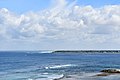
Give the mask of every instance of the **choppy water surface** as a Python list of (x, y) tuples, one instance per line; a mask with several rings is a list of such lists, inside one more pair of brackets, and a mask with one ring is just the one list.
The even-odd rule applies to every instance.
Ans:
[(93, 76), (100, 72), (100, 70), (111, 68), (115, 68), (120, 69), (120, 54), (115, 54), (111, 53), (107, 54), (91, 54), (76, 54), (72, 53), (68, 54), (62, 53), (56, 53), (56, 54), (44, 52), (30, 52), (23, 51), (19, 52), (0, 52), (0, 80), (51, 80), (62, 77), (65, 75), (73, 75), (73, 77), (76, 77), (75, 80), (120, 80), (120, 76), (119, 74), (107, 76), (99, 77)]

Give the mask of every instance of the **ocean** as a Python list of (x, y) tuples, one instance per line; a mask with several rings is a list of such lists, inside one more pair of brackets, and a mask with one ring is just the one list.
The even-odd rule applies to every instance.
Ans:
[(71, 52), (67, 53), (62, 52), (60, 53), (55, 53), (44, 51), (46, 52), (40, 51), (1, 51), (0, 54), (0, 80), (120, 80), (120, 75), (118, 74), (111, 75), (107, 76), (94, 76), (97, 74), (102, 73), (99, 71), (106, 69), (120, 69), (120, 54), (108, 53), (78, 53), (80, 52), (74, 53)]

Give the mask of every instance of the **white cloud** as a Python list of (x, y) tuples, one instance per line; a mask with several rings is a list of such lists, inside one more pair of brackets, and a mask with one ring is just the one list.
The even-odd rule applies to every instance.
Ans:
[(75, 42), (79, 42), (83, 41), (97, 43), (99, 42), (100, 43), (106, 42), (110, 40), (114, 42), (115, 41), (117, 41), (119, 43), (118, 41), (120, 36), (120, 5), (107, 5), (103, 7), (99, 8), (95, 8), (91, 6), (81, 6), (75, 5), (75, 1), (74, 3), (69, 3), (65, 0), (56, 0), (56, 2), (57, 6), (55, 6), (49, 9), (43, 10), (45, 11), (35, 12), (29, 12), (24, 14), (18, 15), (20, 14), (16, 14), (4, 8), (0, 9), (0, 37), (7, 39), (30, 39), (38, 41), (41, 39), (47, 39), (68, 41)]

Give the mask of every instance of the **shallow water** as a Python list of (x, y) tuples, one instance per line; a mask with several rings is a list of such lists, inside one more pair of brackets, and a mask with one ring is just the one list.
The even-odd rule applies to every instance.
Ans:
[(63, 75), (76, 75), (74, 76), (73, 76), (75, 80), (120, 80), (120, 76), (119, 74), (107, 76), (101, 77), (92, 77), (97, 74), (98, 74), (100, 70), (111, 68), (115, 68), (119, 69), (120, 67), (120, 54), (115, 54), (111, 53), (107, 54), (100, 54), (96, 53), (86, 54), (79, 54), (69, 53), (71, 54), (59, 53), (55, 54), (51, 53), (35, 52), (32, 52), (22, 51), (20, 52), (0, 52), (0, 80), (54, 80), (52, 79), (63, 77)]

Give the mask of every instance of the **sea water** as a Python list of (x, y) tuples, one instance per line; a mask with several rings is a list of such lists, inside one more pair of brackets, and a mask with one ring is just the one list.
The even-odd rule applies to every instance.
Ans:
[[(50, 52), (30, 51), (13, 51), (7, 52), (9, 51), (3, 51), (5, 52), (0, 52), (0, 80), (52, 80), (63, 77), (64, 76), (70, 75), (74, 77), (74, 78), (70, 80), (120, 80), (120, 76), (119, 74), (107, 76), (98, 76), (100, 77), (94, 76), (102, 70), (105, 69), (113, 68), (116, 69), (120, 69), (120, 54), (108, 53), (91, 53), (87, 54), (77, 53), (54, 53)], [(68, 79), (65, 80), (69, 80), (69, 77)]]

